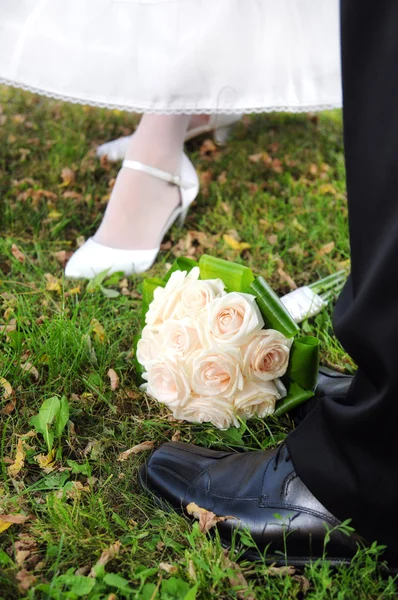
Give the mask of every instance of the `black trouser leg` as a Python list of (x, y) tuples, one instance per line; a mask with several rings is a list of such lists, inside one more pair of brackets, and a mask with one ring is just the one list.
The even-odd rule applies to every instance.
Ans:
[(288, 446), (298, 474), (317, 498), (338, 518), (351, 518), (358, 532), (366, 538), (388, 544), (393, 550), (398, 551), (398, 254), (398, 0), (371, 2), (361, 0), (342, 0), (341, 14), (345, 148), (352, 266), (352, 275), (335, 312), (335, 331), (343, 345), (357, 363), (359, 369), (345, 403), (330, 398), (322, 399), (314, 412), (288, 437)]

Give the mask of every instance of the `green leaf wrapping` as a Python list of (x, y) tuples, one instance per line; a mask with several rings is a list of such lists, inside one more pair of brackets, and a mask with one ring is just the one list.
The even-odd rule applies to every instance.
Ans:
[(245, 292), (254, 279), (251, 269), (242, 265), (225, 260), (217, 258), (204, 254), (199, 261), (200, 273), (201, 279), (213, 279), (220, 278), (224, 283), (228, 292)]
[(311, 390), (306, 390), (301, 387), (297, 382), (292, 381), (288, 384), (287, 391), (287, 396), (276, 403), (276, 406), (274, 414), (275, 416), (279, 417), (292, 410), (307, 400), (314, 396), (314, 392)]
[(311, 336), (302, 336), (295, 339), (290, 351), (290, 357), (288, 369), (286, 373), (289, 379), (297, 383), (306, 390), (313, 390), (317, 382), (319, 363), (319, 340)]
[(170, 278), (171, 274), (177, 270), (190, 272), (194, 267), (199, 267), (199, 263), (192, 259), (185, 257), (178, 257), (174, 262), (171, 268), (167, 272), (163, 278), (163, 282), (167, 283)]
[(143, 281), (142, 290), (142, 296), (141, 319), (141, 326), (144, 327), (145, 325), (145, 317), (148, 310), (149, 306), (153, 299), (154, 292), (157, 287), (165, 287), (165, 280), (158, 278), (148, 278)]
[(255, 295), (259, 307), (265, 322), (266, 328), (271, 328), (279, 331), (288, 338), (292, 338), (299, 332), (299, 328), (288, 311), (282, 303), (277, 295), (262, 277), (260, 276), (251, 282), (247, 289), (245, 289), (246, 292)]

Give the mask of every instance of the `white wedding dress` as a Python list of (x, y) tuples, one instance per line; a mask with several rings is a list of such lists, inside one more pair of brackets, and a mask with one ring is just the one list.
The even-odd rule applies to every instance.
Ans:
[(0, 82), (68, 101), (137, 112), (160, 113), (242, 113), (280, 111), (296, 112), (341, 107), (338, 0), (0, 0)]

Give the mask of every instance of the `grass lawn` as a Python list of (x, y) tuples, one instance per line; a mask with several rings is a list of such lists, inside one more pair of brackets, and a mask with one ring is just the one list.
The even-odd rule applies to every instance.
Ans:
[[(95, 145), (133, 130), (138, 118), (132, 115), (64, 104), (0, 87), (0, 413), (1, 431), (0, 515), (24, 515), (17, 523), (0, 523), (0, 599), (89, 599), (192, 600), (305, 598), (309, 599), (396, 598), (395, 581), (377, 572), (377, 548), (360, 552), (350, 567), (332, 571), (327, 562), (311, 565), (302, 572), (239, 561), (236, 552), (225, 553), (217, 536), (204, 536), (197, 526), (179, 516), (162, 512), (139, 490), (136, 472), (149, 455), (146, 451), (119, 462), (120, 453), (142, 442), (153, 442), (155, 446), (172, 438), (218, 448), (262, 449), (279, 443), (294, 425), (289, 418), (253, 420), (239, 430), (222, 432), (210, 427), (177, 422), (135, 387), (132, 339), (138, 328), (142, 277), (112, 277), (101, 284), (63, 280), (64, 261), (98, 226), (119, 167), (95, 159)], [(202, 189), (183, 230), (173, 228), (150, 275), (162, 275), (177, 255), (199, 257), (203, 252), (245, 263), (264, 276), (279, 294), (349, 266), (345, 181), (340, 112), (318, 115), (261, 115), (244, 118), (227, 147), (218, 148), (203, 138), (191, 142), (187, 149), (201, 176)], [(354, 366), (332, 335), (330, 312), (325, 312), (302, 325), (305, 332), (318, 334), (322, 343), (323, 363), (350, 372)], [(48, 456), (48, 435), (38, 432), (31, 420), (47, 399), (65, 396), (70, 414), (54, 433), (53, 452)], [(251, 246), (243, 250), (234, 249), (224, 234)]]

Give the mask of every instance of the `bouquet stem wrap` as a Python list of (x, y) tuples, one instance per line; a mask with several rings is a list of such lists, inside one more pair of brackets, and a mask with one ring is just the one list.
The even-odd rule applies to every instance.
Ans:
[[(319, 356), (319, 343), (317, 338), (310, 336), (300, 336), (300, 329), (287, 309), (276, 294), (262, 277), (255, 277), (248, 267), (207, 255), (203, 255), (198, 262), (188, 258), (180, 257), (174, 263), (163, 279), (155, 278), (148, 278), (144, 280), (142, 293), (143, 297), (141, 326), (145, 326), (145, 317), (157, 287), (164, 287), (169, 279), (172, 273), (179, 270), (189, 272), (195, 267), (200, 267), (200, 279), (222, 279), (228, 292), (237, 292), (250, 294), (254, 296), (267, 328), (277, 330), (287, 338), (293, 339), (289, 360), (289, 367), (282, 380), (287, 389), (287, 395), (276, 403), (275, 414), (279, 416), (294, 408), (313, 396), (318, 374)], [(144, 368), (135, 360), (137, 376), (141, 376)], [(136, 349), (140, 335), (136, 335), (134, 345)]]

